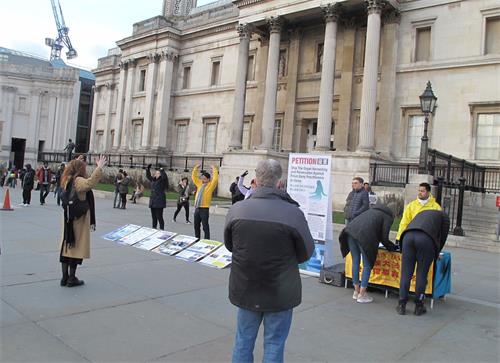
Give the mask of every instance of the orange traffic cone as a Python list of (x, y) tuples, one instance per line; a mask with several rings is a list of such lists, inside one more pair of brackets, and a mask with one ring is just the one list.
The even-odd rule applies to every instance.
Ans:
[(13, 208), (11, 208), (10, 199), (9, 189), (8, 187), (5, 193), (4, 201), (3, 206), (0, 210), (9, 211), (13, 211)]

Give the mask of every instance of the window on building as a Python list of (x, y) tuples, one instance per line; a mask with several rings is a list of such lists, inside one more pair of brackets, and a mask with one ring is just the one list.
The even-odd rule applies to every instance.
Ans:
[(278, 151), (282, 150), (281, 149), (281, 143), (282, 125), (282, 121), (278, 119), (279, 120), (275, 120), (274, 128), (273, 133), (273, 150)]
[(492, 113), (488, 114), (477, 114), (477, 128), (476, 147), (475, 158), (479, 160), (500, 160), (500, 113)]
[(145, 91), (146, 73), (146, 69), (142, 69), (141, 71), (140, 69), (139, 89), (138, 91), (141, 92)]
[(219, 84), (220, 80), (220, 61), (214, 61), (212, 62), (211, 79), (211, 86), (214, 86)]
[(408, 119), (407, 139), (406, 148), (406, 156), (409, 158), (419, 158), (420, 152), (421, 140), (423, 133), (424, 115), (411, 115)]
[(320, 43), (318, 44), (317, 44), (316, 63), (316, 72), (320, 72), (322, 71), (323, 57), (324, 47), (324, 43)]
[(245, 120), (243, 124), (242, 144), (242, 149), (245, 150), (250, 150), (251, 136), (251, 120)]
[(431, 33), (431, 27), (424, 27), (422, 28), (417, 28), (416, 31), (415, 57), (415, 61), (419, 62), (420, 61), (426, 61), (430, 60)]
[(498, 17), (486, 18), (485, 46), (485, 54), (500, 54), (500, 16)]
[(208, 153), (215, 153), (216, 151), (216, 143), (217, 129), (217, 125), (216, 120), (209, 120), (205, 122), (204, 128), (203, 151), (203, 152)]
[(185, 122), (178, 122), (176, 126), (176, 152), (183, 153), (186, 151), (187, 135), (188, 124), (184, 121)]
[(142, 122), (134, 122), (133, 124), (132, 143), (132, 147), (135, 151), (136, 150), (140, 149), (141, 145), (142, 137), (143, 126)]
[(27, 103), (27, 99), (26, 97), (20, 96), (18, 100), (18, 109), (16, 109), (20, 112), (26, 112)]
[(186, 89), (190, 88), (191, 70), (191, 66), (184, 66), (183, 71), (183, 75), (182, 88), (185, 89)]
[(255, 57), (254, 55), (250, 55), (248, 59), (247, 79), (247, 81), (253, 81), (255, 78), (255, 74), (254, 67)]
[(111, 130), (110, 131), (110, 143), (109, 143), (111, 147), (114, 147), (115, 145), (114, 139), (115, 137), (115, 130), (113, 129)]

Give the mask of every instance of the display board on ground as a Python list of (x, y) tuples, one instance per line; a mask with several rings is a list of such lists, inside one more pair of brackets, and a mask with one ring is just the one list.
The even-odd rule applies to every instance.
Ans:
[(132, 224), (128, 224), (126, 225), (121, 227), (115, 230), (110, 232), (102, 237), (104, 238), (104, 239), (112, 241), (116, 241), (129, 234), (139, 229), (141, 226), (136, 225)]
[(199, 262), (205, 265), (222, 269), (230, 265), (232, 261), (232, 253), (223, 245), (200, 261)]
[(133, 245), (133, 247), (139, 248), (150, 251), (169, 240), (177, 234), (169, 231), (155, 231), (157, 232)]
[(177, 258), (183, 259), (189, 261), (193, 261), (191, 262), (197, 261), (210, 254), (224, 244), (221, 242), (210, 240), (202, 239), (183, 250), (176, 255)]
[(198, 239), (195, 237), (184, 235), (176, 235), (167, 242), (163, 243), (153, 250), (154, 252), (166, 255), (172, 256), (178, 253), (191, 245), (197, 241)]
[(152, 235), (157, 232), (157, 230), (147, 227), (142, 227), (137, 230), (119, 239), (118, 242), (129, 245), (133, 245), (142, 240)]

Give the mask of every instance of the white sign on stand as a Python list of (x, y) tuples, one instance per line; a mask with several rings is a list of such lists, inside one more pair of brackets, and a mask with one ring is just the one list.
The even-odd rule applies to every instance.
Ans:
[(333, 266), (333, 236), (332, 213), (332, 198), (331, 167), (332, 159), (330, 155), (314, 154), (290, 154), (289, 157), (287, 191), (293, 199), (297, 201), (307, 220), (312, 237), (315, 239), (315, 250), (310, 260), (300, 266), (302, 272), (318, 276), (322, 266), (328, 267)]

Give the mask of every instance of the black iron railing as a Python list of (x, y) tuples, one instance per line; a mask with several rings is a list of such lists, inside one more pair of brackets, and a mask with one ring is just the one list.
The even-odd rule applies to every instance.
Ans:
[[(112, 167), (141, 168), (145, 169), (150, 164), (156, 167), (162, 167), (171, 170), (181, 170), (188, 171), (198, 164), (200, 164), (202, 170), (211, 166), (211, 165), (222, 166), (222, 157), (218, 156), (179, 155), (143, 154), (119, 153), (111, 153), (105, 154), (108, 158), (108, 165)], [(59, 152), (41, 152), (38, 157), (40, 162), (59, 163), (67, 161), (67, 154)], [(93, 165), (98, 154), (89, 154), (84, 154), (89, 165)], [(78, 156), (77, 153), (74, 157)]]

